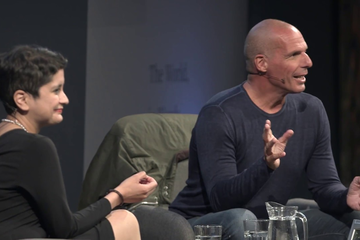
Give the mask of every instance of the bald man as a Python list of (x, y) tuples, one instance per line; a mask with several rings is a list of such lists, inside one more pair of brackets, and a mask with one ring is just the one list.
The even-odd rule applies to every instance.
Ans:
[(290, 24), (274, 19), (267, 19), (254, 26), (250, 31), (245, 42), (244, 52), (246, 59), (247, 79), (239, 85), (219, 93), (212, 97), (201, 110), (196, 124), (193, 130), (190, 146), (189, 173), (187, 184), (170, 206), (170, 210), (178, 213), (187, 218), (191, 225), (202, 224), (223, 224), (223, 240), (230, 239), (234, 240), (243, 239), (243, 220), (247, 218), (268, 218), (265, 206), (265, 201), (274, 201), (285, 205), (294, 191), (304, 171), (308, 179), (308, 187), (321, 210), (314, 209), (303, 212), (308, 217), (309, 229), (309, 238), (314, 239), (346, 239), (353, 219), (360, 218), (359, 212), (354, 210), (360, 210), (360, 192), (359, 177), (355, 177), (348, 190), (340, 181), (333, 158), (330, 142), (330, 129), (327, 115), (321, 100), (304, 92), (307, 74), (312, 62), (306, 52), (308, 47), (300, 31)]

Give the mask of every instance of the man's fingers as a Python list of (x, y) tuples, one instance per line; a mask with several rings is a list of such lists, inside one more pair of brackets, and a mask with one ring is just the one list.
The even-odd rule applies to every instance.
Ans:
[(272, 140), (273, 136), (271, 128), (271, 124), (270, 120), (266, 120), (264, 127), (263, 134), (263, 140), (266, 142), (268, 142)]
[(265, 124), (268, 124), (271, 129), (271, 121), (270, 120), (266, 120)]
[(282, 158), (287, 154), (284, 152), (280, 152), (282, 153), (275, 154), (274, 153), (272, 157), (274, 158), (274, 160), (281, 158)]
[(265, 151), (266, 156), (272, 155), (273, 154), (272, 149), (276, 141), (276, 140), (274, 137), (271, 141), (266, 144)]
[(284, 143), (286, 144), (289, 139), (294, 135), (294, 131), (292, 130), (287, 130), (278, 140), (280, 141), (278, 142)]

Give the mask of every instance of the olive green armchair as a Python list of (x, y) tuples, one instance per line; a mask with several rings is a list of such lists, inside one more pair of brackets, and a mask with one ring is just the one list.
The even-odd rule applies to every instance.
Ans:
[(90, 164), (85, 177), (80, 198), (79, 210), (94, 202), (104, 195), (107, 190), (115, 187), (126, 178), (139, 171), (144, 171), (158, 182), (158, 188), (146, 199), (140, 203), (126, 206), (127, 209), (133, 211), (139, 222), (142, 240), (183, 240), (194, 239), (194, 234), (192, 228), (185, 218), (173, 212), (167, 210), (168, 206), (185, 184), (188, 172), (187, 167), (189, 142), (191, 137), (191, 133), (198, 115), (188, 114), (160, 114), (148, 113), (128, 116), (119, 119), (112, 127), (105, 137)]

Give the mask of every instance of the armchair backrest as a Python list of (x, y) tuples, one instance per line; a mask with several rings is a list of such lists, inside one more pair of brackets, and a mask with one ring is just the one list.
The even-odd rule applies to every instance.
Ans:
[(87, 171), (83, 184), (79, 207), (81, 209), (96, 201), (100, 197), (110, 188), (114, 188), (122, 181), (134, 173), (144, 170), (149, 175), (155, 178), (159, 185), (157, 189), (149, 198), (157, 198), (159, 204), (168, 204), (173, 200), (172, 192), (176, 170), (178, 153), (188, 150), (191, 133), (197, 119), (197, 115), (193, 114), (160, 114), (148, 113), (127, 116), (120, 119), (115, 123), (105, 137), (93, 159)]

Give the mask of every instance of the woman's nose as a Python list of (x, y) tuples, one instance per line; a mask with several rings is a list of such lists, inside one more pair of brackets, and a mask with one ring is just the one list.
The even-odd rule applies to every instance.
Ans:
[(60, 102), (65, 105), (69, 104), (69, 100), (66, 94), (64, 93), (66, 92), (62, 92), (62, 93), (61, 97)]

